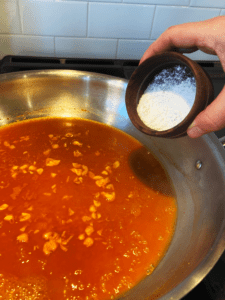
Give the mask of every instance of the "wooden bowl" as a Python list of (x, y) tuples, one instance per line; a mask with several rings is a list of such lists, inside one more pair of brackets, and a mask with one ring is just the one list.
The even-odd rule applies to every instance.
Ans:
[[(162, 54), (154, 56), (146, 60), (135, 70), (130, 79), (127, 86), (125, 99), (126, 101), (126, 106), (129, 117), (132, 122), (137, 129), (148, 135), (167, 138), (175, 138), (187, 135), (187, 130), (190, 125), (198, 114), (209, 104), (214, 100), (214, 90), (212, 82), (208, 74), (195, 62), (180, 53), (172, 52), (166, 52)], [(161, 72), (163, 70), (174, 66), (176, 65), (186, 66), (189, 71), (194, 76), (196, 83), (196, 94), (193, 106), (184, 120), (174, 127), (170, 129), (162, 131), (157, 131), (150, 128), (145, 125), (140, 118), (137, 112), (137, 107), (140, 99), (147, 87), (153, 79), (155, 75)]]

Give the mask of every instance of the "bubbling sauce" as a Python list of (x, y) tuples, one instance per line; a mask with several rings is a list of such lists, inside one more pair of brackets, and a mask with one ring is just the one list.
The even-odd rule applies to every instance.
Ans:
[(11, 124), (0, 129), (0, 293), (0, 299), (72, 300), (113, 299), (130, 289), (146, 276), (151, 274), (167, 250), (174, 231), (177, 209), (172, 187), (165, 172), (157, 160), (137, 141), (123, 132), (103, 124), (88, 120), (64, 118), (43, 118)]

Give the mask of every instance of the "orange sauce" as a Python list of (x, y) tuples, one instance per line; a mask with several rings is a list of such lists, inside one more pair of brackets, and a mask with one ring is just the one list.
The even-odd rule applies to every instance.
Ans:
[(72, 299), (87, 300), (96, 299), (100, 300), (111, 299), (130, 289), (146, 276), (151, 274), (165, 253), (172, 238), (176, 220), (176, 203), (170, 181), (158, 161), (137, 141), (121, 131), (93, 121), (77, 119), (45, 118), (17, 123), (0, 128), (0, 295), (0, 299), (28, 299), (53, 300)]

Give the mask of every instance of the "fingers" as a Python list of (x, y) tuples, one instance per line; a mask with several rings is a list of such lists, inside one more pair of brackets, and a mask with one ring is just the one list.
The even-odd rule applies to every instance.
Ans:
[[(187, 52), (187, 48), (189, 53), (200, 50), (208, 54), (218, 55), (224, 71), (225, 71), (225, 37), (224, 33), (225, 23), (225, 16), (220, 16), (211, 19), (199, 22), (186, 23), (170, 27), (163, 33), (160, 36), (147, 50), (144, 54), (139, 64), (148, 58), (167, 51)], [(214, 101), (202, 112), (197, 116), (192, 125), (187, 132), (190, 137), (195, 138), (199, 137), (206, 133), (219, 130), (225, 127), (225, 86), (222, 91)]]
[[(140, 61), (140, 65), (144, 60), (154, 55), (160, 54), (166, 51), (176, 50), (176, 52), (178, 48), (189, 49), (189, 53), (199, 50), (199, 49), (206, 53), (216, 55), (216, 51), (213, 48), (215, 44), (215, 33), (212, 28), (214, 23), (216, 22), (216, 18), (200, 22), (196, 22), (186, 23), (170, 27), (164, 32), (160, 36), (156, 41), (151, 44), (144, 54)], [(223, 22), (225, 20), (223, 17)]]
[[(193, 38), (190, 29), (188, 35), (186, 31), (188, 31), (188, 27), (190, 28), (190, 24), (184, 24), (170, 27), (162, 34), (160, 36), (156, 41), (152, 43), (150, 47), (147, 49), (142, 58), (139, 63), (141, 63), (148, 58), (154, 55), (155, 55), (168, 51), (174, 50), (178, 48), (193, 48), (194, 51), (198, 50), (197, 49), (195, 44), (195, 40)], [(187, 38), (189, 34), (190, 38)]]
[(221, 92), (215, 100), (203, 111), (196, 117), (193, 123), (189, 128), (187, 132), (189, 137), (194, 138), (200, 137), (204, 134), (215, 131), (219, 130), (225, 127), (225, 85)]
[(205, 53), (212, 55), (217, 55), (217, 53), (213, 50), (207, 47), (198, 47), (198, 50), (200, 50)]

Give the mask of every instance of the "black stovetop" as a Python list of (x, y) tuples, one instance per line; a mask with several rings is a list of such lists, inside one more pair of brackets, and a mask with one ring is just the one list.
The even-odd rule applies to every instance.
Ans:
[[(5, 73), (23, 71), (31, 70), (54, 69), (60, 69), (79, 70), (110, 75), (129, 80), (130, 76), (137, 67), (139, 62), (138, 60), (87, 59), (83, 59), (75, 58), (77, 59), (37, 57), (19, 56), (5, 56), (0, 62), (0, 73)], [(202, 282), (187, 295), (181, 299), (183, 300), (193, 300), (197, 299), (212, 300), (225, 300), (225, 252), (215, 266)], [(196, 61), (209, 75), (211, 77), (214, 88), (214, 95), (216, 98), (224, 86), (225, 76), (221, 64), (217, 61)], [(225, 129), (215, 132), (218, 138), (225, 136)]]

